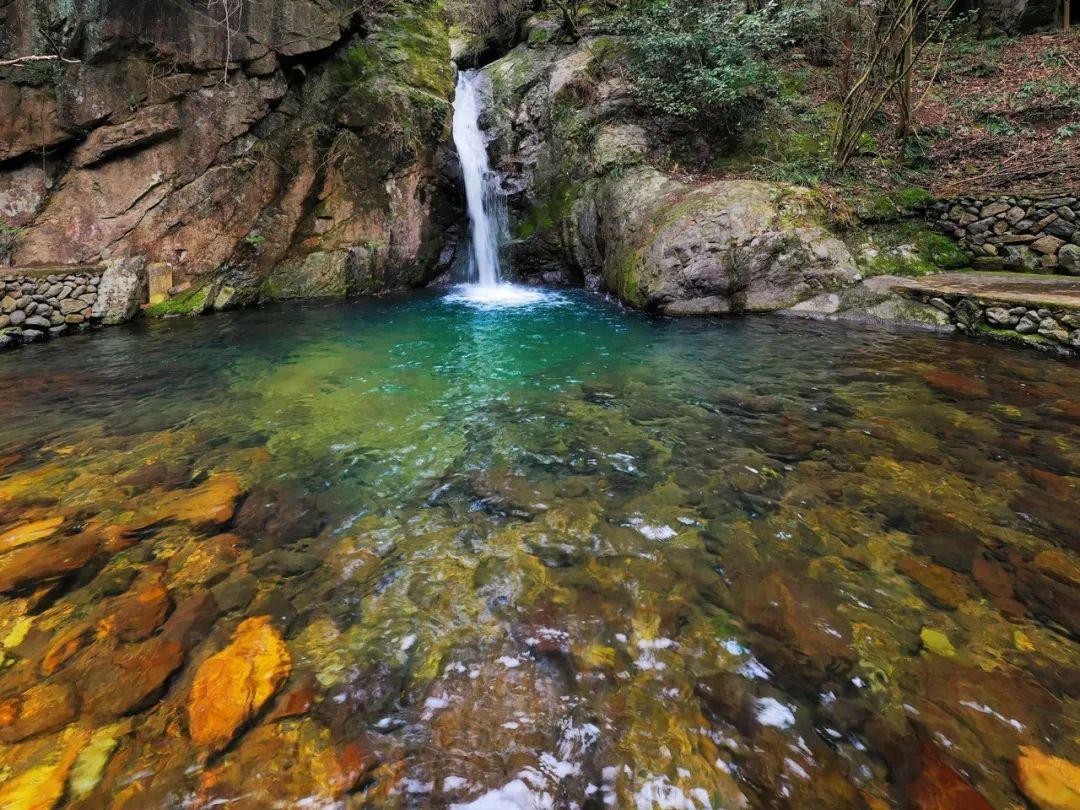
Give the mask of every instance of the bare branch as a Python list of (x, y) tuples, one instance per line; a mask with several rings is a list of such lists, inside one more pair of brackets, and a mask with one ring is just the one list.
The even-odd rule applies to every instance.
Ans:
[(0, 68), (7, 67), (15, 67), (44, 62), (53, 62), (57, 61), (69, 64), (80, 64), (81, 60), (67, 58), (57, 54), (55, 55), (29, 55), (7, 60), (0, 61)]

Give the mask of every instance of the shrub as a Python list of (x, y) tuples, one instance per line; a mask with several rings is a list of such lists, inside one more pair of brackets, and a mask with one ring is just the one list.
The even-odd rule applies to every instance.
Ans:
[(631, 75), (640, 101), (654, 110), (726, 132), (736, 132), (776, 89), (776, 78), (765, 57), (780, 47), (789, 35), (796, 11), (781, 10), (770, 4), (760, 11), (747, 12), (744, 3), (730, 0), (638, 0), (622, 11), (617, 29), (628, 38)]

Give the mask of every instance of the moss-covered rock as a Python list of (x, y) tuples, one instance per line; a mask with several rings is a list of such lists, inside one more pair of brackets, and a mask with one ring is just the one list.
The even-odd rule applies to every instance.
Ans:
[(854, 263), (845, 246), (812, 220), (812, 194), (754, 181), (718, 181), (693, 188), (648, 168), (629, 172), (607, 185), (599, 213), (607, 254), (603, 269), (604, 285), (633, 306), (678, 315), (777, 310), (786, 308), (823, 291), (841, 289), (858, 281)]
[(272, 300), (303, 298), (329, 298), (344, 297), (349, 293), (348, 274), (348, 254), (344, 251), (309, 253), (300, 264), (284, 263), (274, 268), (265, 281), (262, 289), (263, 297)]
[(918, 276), (970, 267), (970, 260), (953, 239), (942, 234), (932, 231), (919, 222), (910, 221), (877, 224), (869, 229), (857, 229), (848, 235), (848, 241), (857, 255), (860, 270), (864, 276), (890, 275), (895, 276)]
[(162, 318), (170, 316), (193, 315), (202, 314), (206, 309), (209, 291), (209, 285), (181, 293), (149, 306), (142, 311), (146, 317), (157, 318)]
[(358, 130), (381, 132), (396, 139), (402, 148), (440, 141), (445, 136), (450, 119), (454, 72), (450, 57), (450, 37), (443, 0), (396, 0), (374, 17), (369, 34), (349, 46), (331, 66), (330, 76), (337, 99), (337, 120), (341, 125)]

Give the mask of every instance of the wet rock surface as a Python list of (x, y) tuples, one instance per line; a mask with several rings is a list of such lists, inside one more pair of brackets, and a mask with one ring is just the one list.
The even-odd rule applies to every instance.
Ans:
[(161, 315), (233, 308), (259, 300), (372, 293), (421, 285), (438, 273), (446, 229), (457, 221), (456, 189), (443, 174), (453, 88), (447, 23), (442, 0), (397, 0), (361, 10), (343, 0), (283, 0), (235, 10), (232, 3), (148, 3), (126, 0), (104, 4), (48, 2), (8, 5), (0, 11), (7, 57), (63, 51), (69, 60), (0, 69), (0, 194), (0, 265), (92, 264), (119, 259), (141, 259), (170, 278), (154, 302)]
[(778, 318), (709, 322), (648, 318), (569, 292), (527, 311), (480, 312), (433, 297), (297, 309), (287, 321), (269, 308), (145, 331), (134, 353), (127, 329), (47, 344), (31, 377), (12, 353), (0, 365), (0, 646), (0, 805), (7, 807), (335, 806), (742, 807), (1074, 807), (1077, 795), (1080, 569), (1075, 503), (1080, 473), (1080, 375), (1070, 363), (974, 341)]

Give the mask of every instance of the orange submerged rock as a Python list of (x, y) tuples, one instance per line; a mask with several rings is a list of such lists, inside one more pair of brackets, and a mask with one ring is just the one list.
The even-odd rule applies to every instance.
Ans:
[(919, 810), (992, 810), (992, 806), (965, 779), (943, 760), (936, 748), (928, 744), (923, 746), (923, 769), (910, 786), (911, 805)]
[(228, 745), (240, 727), (254, 716), (266, 702), (284, 683), (291, 671), (291, 658), (279, 630), (271, 624), (269, 615), (247, 619), (240, 624), (230, 645), (202, 663), (195, 676), (188, 707), (189, 729), (193, 740), (213, 752), (219, 751)]
[(41, 540), (52, 535), (64, 522), (63, 517), (58, 516), (34, 521), (21, 523), (0, 534), (0, 552), (6, 551)]
[(243, 490), (238, 477), (230, 473), (219, 473), (211, 476), (197, 488), (189, 490), (180, 490), (167, 494), (154, 512), (154, 521), (167, 519), (189, 522), (198, 525), (226, 523), (232, 518), (237, 500)]
[(1080, 767), (1064, 759), (1046, 754), (1033, 747), (1020, 746), (1020, 754), (1016, 762), (1019, 785), (1024, 795), (1042, 810), (1075, 810), (1080, 807)]

